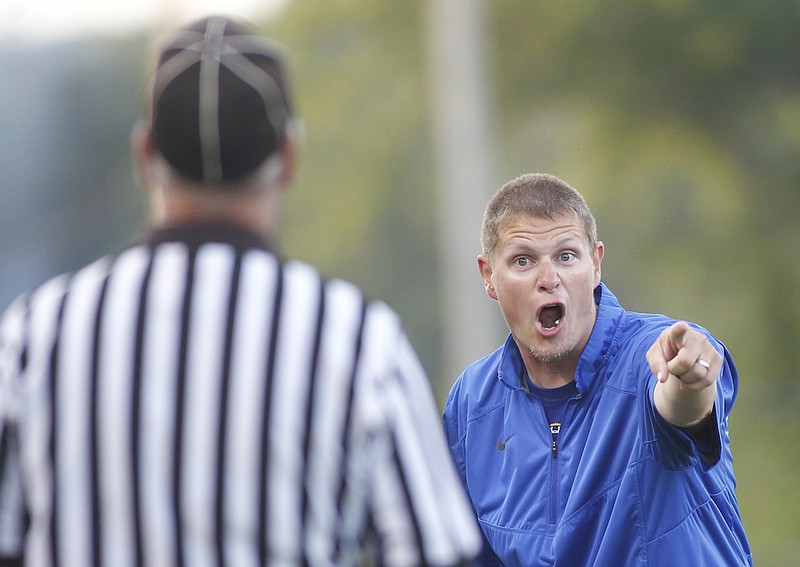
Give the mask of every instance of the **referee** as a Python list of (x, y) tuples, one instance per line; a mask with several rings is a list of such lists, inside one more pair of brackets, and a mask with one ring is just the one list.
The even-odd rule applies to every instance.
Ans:
[(152, 228), (147, 238), (112, 258), (103, 258), (72, 275), (58, 277), (16, 300), (5, 313), (0, 332), (0, 564), (36, 567), (135, 566), (457, 565), (473, 557), (481, 541), (446, 448), (429, 383), (396, 314), (382, 302), (367, 302), (357, 288), (341, 280), (324, 280), (313, 267), (277, 256), (274, 246), (278, 209), (293, 170), (296, 129), (280, 50), (244, 23), (210, 16), (176, 32), (160, 51), (152, 82), (148, 118), (133, 136), (138, 165), (152, 202)]

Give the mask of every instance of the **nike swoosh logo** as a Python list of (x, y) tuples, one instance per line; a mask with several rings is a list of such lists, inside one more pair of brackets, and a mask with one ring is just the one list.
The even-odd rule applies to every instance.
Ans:
[(507, 442), (517, 434), (514, 433), (505, 438), (506, 439), (501, 438), (498, 442), (496, 447), (498, 451), (504, 451), (506, 447)]

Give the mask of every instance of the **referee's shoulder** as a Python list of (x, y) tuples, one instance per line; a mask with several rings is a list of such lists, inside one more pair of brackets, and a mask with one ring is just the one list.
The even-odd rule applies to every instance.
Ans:
[(114, 256), (104, 256), (73, 271), (66, 271), (46, 279), (41, 283), (28, 289), (16, 296), (4, 311), (6, 316), (15, 312), (26, 311), (39, 303), (66, 295), (78, 283), (93, 278), (104, 277), (110, 270), (114, 260)]
[(371, 317), (383, 318), (396, 324), (400, 324), (400, 317), (387, 301), (370, 295), (359, 285), (342, 277), (325, 275), (317, 268), (303, 261), (294, 259), (281, 260), (285, 274), (298, 277), (318, 278), (329, 296), (356, 301), (362, 305), (364, 310), (368, 312)]

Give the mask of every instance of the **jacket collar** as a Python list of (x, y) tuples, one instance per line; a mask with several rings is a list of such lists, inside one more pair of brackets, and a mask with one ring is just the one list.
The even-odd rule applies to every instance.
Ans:
[[(624, 311), (617, 299), (602, 282), (594, 290), (595, 301), (598, 306), (598, 314), (590, 337), (582, 353), (577, 366), (575, 378), (578, 391), (583, 395), (590, 391), (600, 368), (611, 353), (613, 340)], [(511, 389), (520, 390), (528, 390), (525, 378), (524, 365), (520, 352), (510, 333), (502, 349), (500, 363), (498, 369), (498, 379)]]

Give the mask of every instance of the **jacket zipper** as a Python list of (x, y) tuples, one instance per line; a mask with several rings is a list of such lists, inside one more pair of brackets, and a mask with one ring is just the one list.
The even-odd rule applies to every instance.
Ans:
[(555, 525), (557, 521), (558, 487), (558, 471), (559, 467), (558, 456), (558, 438), (561, 432), (561, 425), (571, 404), (582, 397), (579, 392), (575, 397), (569, 399), (566, 405), (559, 421), (547, 424), (551, 437), (551, 471), (549, 514), (549, 521), (550, 525)]
[(550, 501), (549, 506), (550, 512), (549, 523), (555, 526), (557, 519), (558, 482), (558, 461), (557, 457), (558, 449), (558, 442), (557, 437), (560, 432), (561, 425), (559, 421), (548, 425), (551, 437), (551, 466)]

